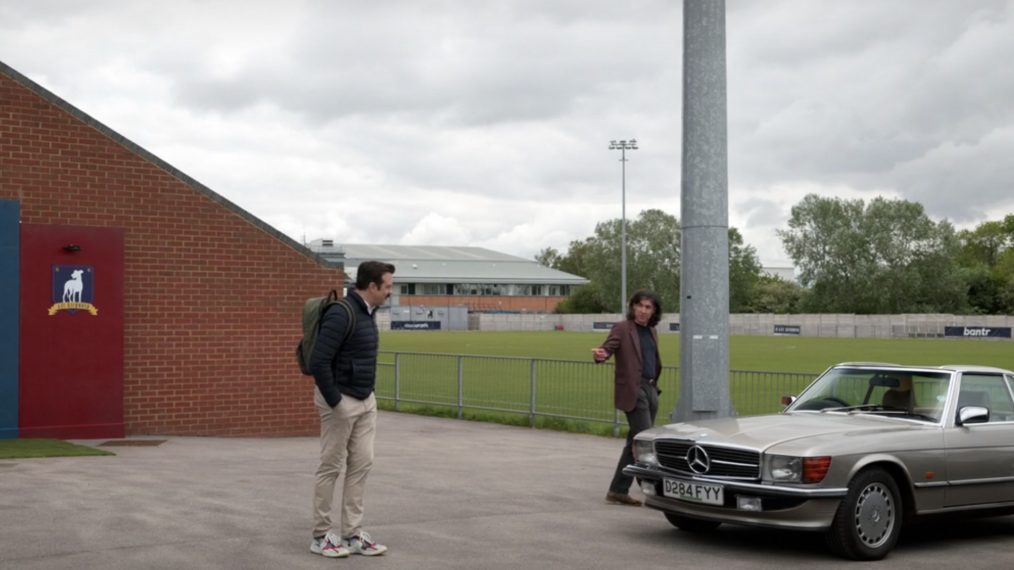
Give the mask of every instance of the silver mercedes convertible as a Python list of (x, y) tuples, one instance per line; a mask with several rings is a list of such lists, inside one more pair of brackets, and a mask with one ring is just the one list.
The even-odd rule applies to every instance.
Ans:
[(684, 531), (705, 532), (727, 523), (824, 532), (829, 548), (840, 556), (860, 560), (882, 559), (895, 545), (903, 522), (922, 515), (956, 513), (983, 515), (1014, 514), (1014, 371), (967, 365), (924, 367), (863, 363), (844, 363), (829, 368), (798, 396), (784, 397), (785, 410), (778, 414), (671, 424), (646, 430), (635, 437), (636, 462), (624, 471), (638, 479), (648, 507), (662, 511), (669, 522)]

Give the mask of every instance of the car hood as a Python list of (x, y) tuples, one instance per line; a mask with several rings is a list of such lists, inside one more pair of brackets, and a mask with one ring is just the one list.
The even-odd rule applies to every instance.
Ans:
[(820, 440), (847, 440), (859, 437), (878, 437), (899, 432), (932, 429), (939, 429), (935, 426), (911, 423), (865, 414), (796, 413), (736, 418), (730, 418), (671, 424), (654, 428), (645, 432), (657, 438), (675, 438), (701, 443), (723, 444), (760, 450), (766, 450), (774, 446), (804, 439), (810, 444)]

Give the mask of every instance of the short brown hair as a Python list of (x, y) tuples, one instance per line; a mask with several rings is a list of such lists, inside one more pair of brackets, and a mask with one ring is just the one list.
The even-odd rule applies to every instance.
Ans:
[(367, 290), (370, 283), (375, 283), (379, 288), (383, 283), (383, 276), (388, 273), (395, 274), (395, 266), (389, 263), (371, 260), (362, 262), (358, 267), (357, 271), (355, 287), (359, 290)]

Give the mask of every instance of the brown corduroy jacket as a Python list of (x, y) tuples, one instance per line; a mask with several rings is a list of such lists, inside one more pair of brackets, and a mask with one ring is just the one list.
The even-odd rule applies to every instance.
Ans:
[[(607, 353), (607, 359), (615, 354), (615, 381), (614, 402), (617, 409), (624, 411), (630, 411), (635, 408), (642, 377), (642, 358), (640, 342), (635, 321), (631, 319), (626, 319), (614, 325), (605, 341), (601, 346)], [(653, 326), (650, 331), (655, 342), (656, 370), (653, 376), (657, 381), (662, 369), (662, 364), (658, 348), (658, 339), (656, 330)]]

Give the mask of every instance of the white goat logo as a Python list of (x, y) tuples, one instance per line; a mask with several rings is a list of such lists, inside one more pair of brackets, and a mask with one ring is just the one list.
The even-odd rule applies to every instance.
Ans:
[(83, 286), (82, 276), (84, 271), (79, 269), (72, 271), (71, 277), (72, 278), (65, 282), (62, 302), (81, 302), (81, 298)]

